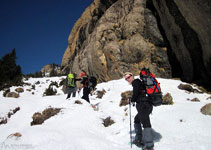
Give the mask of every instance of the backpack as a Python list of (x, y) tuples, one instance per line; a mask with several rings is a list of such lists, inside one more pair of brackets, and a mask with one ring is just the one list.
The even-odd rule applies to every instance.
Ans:
[(77, 86), (75, 84), (74, 74), (70, 74), (72, 73), (68, 74), (67, 79), (68, 77), (68, 86), (73, 87)]
[(146, 88), (146, 94), (148, 95), (149, 99), (149, 100), (153, 106), (160, 106), (162, 103), (162, 94), (161, 90), (160, 85), (156, 79), (154, 74), (153, 74), (148, 70), (150, 69), (143, 68), (140, 72), (140, 78), (142, 81), (142, 82)]
[(97, 80), (96, 77), (92, 76), (88, 77), (88, 79), (89, 83), (88, 81), (88, 87), (90, 90), (94, 90), (94, 88), (95, 88), (97, 84)]

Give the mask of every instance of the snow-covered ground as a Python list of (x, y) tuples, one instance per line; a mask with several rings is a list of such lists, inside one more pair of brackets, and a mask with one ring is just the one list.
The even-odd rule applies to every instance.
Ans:
[[(90, 104), (80, 98), (81, 93), (74, 98), (68, 101), (62, 91), (60, 87), (56, 96), (47, 96), (43, 97), (43, 93), (50, 83), (52, 81), (60, 82), (62, 77), (54, 77), (50, 78), (31, 78), (25, 82), (33, 84), (40, 80), (40, 84), (35, 84), (35, 90), (27, 91), (32, 86), (24, 86), (24, 93), (20, 93), (20, 98), (7, 98), (3, 97), (3, 91), (0, 91), (0, 118), (4, 117), (12, 110), (20, 106), (20, 108), (8, 121), (8, 123), (0, 125), (0, 150), (5, 150), (9, 149), (16, 150), (22, 149), (47, 150), (126, 150), (131, 149), (129, 143), (130, 139), (129, 130), (130, 124), (129, 115), (125, 115), (129, 112), (128, 106), (120, 107), (121, 93), (133, 89), (124, 79), (115, 80), (97, 85), (97, 90), (105, 90), (106, 92), (102, 99), (97, 98), (96, 94), (90, 97), (91, 104), (98, 104), (99, 110), (95, 112)], [(206, 150), (211, 149), (211, 116), (202, 115), (199, 109), (211, 101), (206, 99), (211, 96), (207, 94), (200, 94), (188, 93), (177, 88), (181, 81), (177, 80), (163, 79), (157, 79), (161, 83), (161, 87), (164, 94), (169, 93), (173, 96), (174, 105), (164, 105), (155, 107), (151, 116), (151, 121), (154, 132), (155, 150)], [(32, 117), (35, 112), (40, 112), (49, 107), (58, 108), (62, 108), (61, 112), (47, 120), (41, 125), (37, 125), (31, 126)], [(104, 127), (102, 119), (110, 116), (116, 122), (108, 127)], [(191, 102), (186, 99), (199, 98), (200, 102)], [(19, 132), (22, 136), (18, 138), (9, 135)], [(132, 106), (132, 119), (136, 114), (136, 109)], [(80, 100), (83, 104), (75, 104), (75, 100)], [(10, 91), (14, 91), (16, 87), (12, 87)], [(133, 149), (140, 149), (133, 145)]]

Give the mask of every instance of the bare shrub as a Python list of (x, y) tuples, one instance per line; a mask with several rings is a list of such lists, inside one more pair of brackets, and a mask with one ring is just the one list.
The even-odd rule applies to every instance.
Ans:
[(13, 138), (13, 137), (17, 140), (18, 139), (22, 136), (21, 133), (17, 132), (12, 134), (11, 134), (6, 138)]
[(58, 88), (59, 87), (57, 82), (55, 81), (51, 81), (50, 86), (49, 84), (49, 88), (51, 86), (56, 86)]
[(17, 107), (13, 110), (9, 110), (11, 111), (6, 114), (8, 115), (2, 118), (0, 118), (0, 126), (2, 124), (6, 124), (8, 122), (8, 118), (12, 118), (10, 117), (16, 113), (16, 112), (20, 110), (20, 107)]
[(0, 126), (2, 124), (6, 124), (7, 122), (7, 118), (0, 118)]
[(54, 116), (60, 112), (61, 110), (61, 108), (53, 108), (49, 107), (51, 108), (47, 108), (41, 113), (37, 112), (33, 114), (35, 115), (32, 116), (33, 121), (31, 122), (31, 126), (40, 124), (44, 123), (44, 121), (48, 119), (53, 116)]
[(43, 95), (44, 96), (49, 96), (56, 95), (57, 91), (55, 88), (54, 90), (52, 86), (49, 86), (45, 91)]
[(197, 98), (194, 98), (190, 101), (195, 102), (199, 102), (201, 101)]
[(123, 92), (121, 95), (122, 98), (120, 102), (120, 107), (123, 106), (125, 106), (129, 104), (129, 101), (132, 96), (132, 91), (125, 91), (127, 92)]
[(106, 91), (104, 89), (101, 91), (96, 91), (97, 93), (97, 98), (103, 99), (101, 98), (105, 95)]
[(162, 104), (165, 105), (173, 105), (174, 104), (173, 99), (170, 93), (168, 93), (164, 95), (162, 99)]
[(75, 104), (83, 104), (81, 101), (77, 100), (76, 99)]
[(32, 119), (34, 120), (31, 122), (31, 126), (34, 125), (42, 124), (44, 121), (44, 117), (41, 113), (37, 112), (33, 115)]
[(106, 128), (107, 127), (115, 123), (111, 118), (110, 116), (105, 119), (103, 119), (103, 124)]

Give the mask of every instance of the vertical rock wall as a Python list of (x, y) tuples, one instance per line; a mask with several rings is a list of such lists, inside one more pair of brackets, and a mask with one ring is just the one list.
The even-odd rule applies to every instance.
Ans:
[(156, 1), (158, 0), (152, 0), (154, 6), (158, 14), (161, 25), (165, 32), (165, 34), (170, 44), (172, 50), (175, 54), (178, 62), (182, 69), (181, 70), (182, 73), (181, 76), (184, 81), (191, 82), (195, 81), (203, 84), (210, 88), (211, 82), (210, 78), (211, 76), (211, 16), (211, 1), (209, 0), (162, 0)]
[(163, 39), (158, 28), (156, 19), (148, 8), (146, 8), (146, 0), (125, 0), (111, 1), (105, 4), (103, 0), (94, 1), (89, 8), (88, 7), (81, 17), (74, 26), (69, 38), (69, 44), (63, 58), (62, 64), (64, 72), (76, 72), (78, 75), (82, 70), (87, 72), (88, 74), (97, 76), (100, 81), (107, 81), (111, 79), (116, 79), (121, 78), (123, 73), (127, 71), (130, 71), (137, 75), (138, 75), (140, 68), (145, 67), (149, 67), (152, 72), (161, 77), (171, 77), (171, 68), (168, 60), (166, 44)]

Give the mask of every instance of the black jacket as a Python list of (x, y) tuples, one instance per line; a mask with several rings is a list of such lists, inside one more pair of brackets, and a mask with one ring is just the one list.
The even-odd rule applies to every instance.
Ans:
[(88, 78), (89, 77), (83, 77), (81, 83), (82, 85), (83, 83), (83, 87), (88, 87), (88, 81), (89, 83)]
[(146, 89), (144, 85), (143, 84), (140, 79), (134, 79), (132, 83), (133, 89), (133, 94), (131, 100), (131, 102), (135, 102), (139, 103), (141, 98), (142, 97), (146, 97), (146, 92), (145, 94)]

